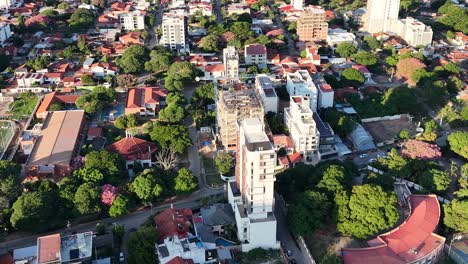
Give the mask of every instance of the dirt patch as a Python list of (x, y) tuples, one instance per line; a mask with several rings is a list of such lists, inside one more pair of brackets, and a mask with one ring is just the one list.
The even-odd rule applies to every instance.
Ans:
[(375, 143), (379, 143), (391, 140), (397, 138), (400, 131), (403, 130), (407, 130), (411, 135), (415, 135), (417, 126), (406, 117), (401, 118), (396, 120), (388, 120), (369, 122), (362, 123), (365, 129), (370, 133), (373, 138)]

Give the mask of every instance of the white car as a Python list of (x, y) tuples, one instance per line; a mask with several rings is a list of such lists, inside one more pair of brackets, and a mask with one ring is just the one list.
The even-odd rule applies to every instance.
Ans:
[(364, 159), (362, 158), (367, 158), (368, 156), (368, 154), (363, 154), (359, 155), (359, 158)]
[(125, 253), (121, 252), (119, 254), (119, 262), (122, 263), (125, 261), (124, 254)]
[(372, 163), (378, 161), (374, 158), (373, 158), (369, 160), (369, 163)]

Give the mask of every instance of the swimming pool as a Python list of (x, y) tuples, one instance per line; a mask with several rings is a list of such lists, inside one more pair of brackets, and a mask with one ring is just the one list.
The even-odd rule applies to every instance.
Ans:
[(232, 242), (223, 238), (218, 238), (215, 240), (215, 244), (218, 246), (222, 246), (226, 247), (233, 246), (236, 244)]
[[(124, 103), (120, 103), (115, 106), (110, 106), (103, 109), (101, 113), (100, 120), (103, 121), (110, 121), (114, 120), (118, 117), (125, 114), (125, 105)], [(112, 119), (111, 116), (111, 112), (112, 114)]]

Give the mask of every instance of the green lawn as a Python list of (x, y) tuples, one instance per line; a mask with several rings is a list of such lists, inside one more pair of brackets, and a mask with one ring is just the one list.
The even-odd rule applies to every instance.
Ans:
[(224, 184), (224, 182), (220, 177), (220, 175), (217, 170), (215, 164), (213, 160), (208, 158), (202, 157), (201, 159), (205, 172), (206, 184), (210, 186), (218, 186)]
[(22, 93), (20, 97), (14, 101), (12, 105), (11, 106), (10, 111), (15, 119), (27, 119), (32, 113), (38, 101), (38, 97), (35, 95), (31, 93)]

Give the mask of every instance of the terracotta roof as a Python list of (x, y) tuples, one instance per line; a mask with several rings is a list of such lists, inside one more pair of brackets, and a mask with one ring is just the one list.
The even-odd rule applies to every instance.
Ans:
[(288, 148), (294, 148), (294, 145), (290, 137), (286, 135), (282, 134), (278, 135), (273, 135), (272, 140), (274, 145), (277, 146), (282, 146)]
[(178, 256), (174, 258), (168, 262), (166, 263), (169, 264), (194, 264), (194, 261), (191, 259), (182, 259), (182, 258)]
[(56, 261), (60, 261), (60, 255), (61, 243), (60, 234), (54, 234), (52, 235), (38, 237), (37, 242), (37, 263), (39, 264), (52, 262)]
[(354, 64), (356, 65), (352, 65), (352, 68), (357, 70), (364, 74), (369, 73), (371, 72), (367, 69), (368, 68), (362, 65), (360, 65)]
[(133, 137), (127, 137), (118, 141), (107, 147), (108, 150), (112, 152), (118, 153), (124, 160), (128, 161), (143, 160), (147, 160), (151, 159), (151, 154), (156, 151), (157, 147), (154, 143), (146, 141), (145, 140)]
[(88, 129), (88, 131), (87, 136), (90, 137), (98, 137), (102, 135), (102, 128), (100, 127), (92, 127)]
[(222, 64), (213, 64), (211, 65), (206, 65), (205, 67), (205, 71), (208, 72), (212, 73), (216, 72), (220, 72), (224, 71), (224, 65)]
[(348, 264), (355, 263), (381, 263), (385, 264), (392, 263), (411, 263), (425, 257), (444, 244), (445, 238), (432, 233), (436, 229), (440, 216), (440, 207), (436, 195), (410, 195), (409, 202), (411, 206), (411, 213), (403, 224), (389, 232), (379, 236), (375, 239), (368, 242), (371, 247), (358, 249), (343, 249), (342, 252), (344, 263)]
[(282, 35), (286, 34), (285, 33), (283, 29), (273, 29), (275, 30), (268, 31), (266, 34), (266, 36), (270, 36), (275, 37)]
[(148, 103), (158, 104), (161, 100), (162, 97), (166, 97), (167, 95), (167, 90), (157, 87), (148, 87), (144, 88), (135, 88), (130, 90), (128, 94), (127, 104), (126, 108), (136, 108), (143, 107)]
[(245, 46), (245, 51), (246, 55), (259, 55), (266, 54), (267, 52), (266, 46), (261, 44), (251, 44)]
[(287, 156), (291, 164), (295, 164), (301, 162), (302, 160), (301, 154), (297, 152), (292, 154), (291, 154)]
[(64, 74), (63, 72), (49, 72), (44, 74), (45, 78), (62, 78)]
[(159, 238), (161, 242), (168, 237), (176, 236), (180, 238), (186, 238), (192, 226), (192, 210), (188, 208), (182, 209), (168, 208), (154, 217), (154, 221), (157, 229), (159, 233)]
[(131, 32), (127, 34), (120, 37), (121, 42), (125, 44), (143, 44), (143, 42), (141, 38), (141, 33), (139, 32)]
[(14, 264), (15, 262), (11, 254), (10, 253), (6, 253), (6, 254), (1, 256), (0, 259), (0, 264)]
[(288, 156), (283, 156), (285, 157), (278, 157), (279, 163), (284, 166), (288, 166), (289, 165), (289, 161), (287, 157)]
[(295, 57), (288, 55), (286, 57), (281, 60), (281, 64), (296, 63), (297, 61)]

